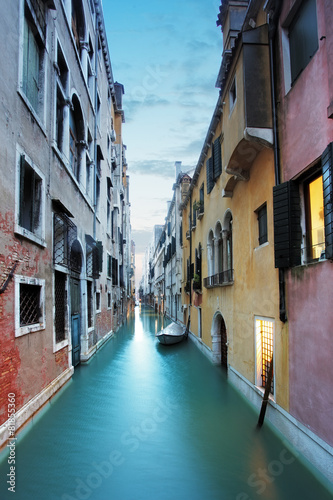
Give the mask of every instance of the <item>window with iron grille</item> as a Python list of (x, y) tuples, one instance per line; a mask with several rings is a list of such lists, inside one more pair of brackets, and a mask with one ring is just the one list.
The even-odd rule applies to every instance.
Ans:
[(53, 249), (54, 255), (54, 263), (60, 265), (64, 266), (68, 268), (70, 265), (70, 250), (74, 241), (76, 240), (77, 236), (77, 228), (67, 215), (63, 213), (54, 213), (54, 230), (53, 239), (54, 245)]
[[(273, 355), (273, 349), (274, 339), (273, 335), (274, 331), (274, 325), (273, 321), (264, 319), (255, 319), (256, 327), (256, 363), (257, 369), (256, 384), (260, 387), (266, 387), (270, 365)], [(271, 383), (270, 393), (274, 395), (274, 378), (273, 376)]]
[(55, 313), (55, 317), (54, 321), (55, 329), (56, 343), (61, 342), (66, 339), (66, 310), (67, 302), (66, 279), (66, 274), (59, 272), (55, 271), (55, 286), (54, 293)]
[(20, 286), (20, 326), (25, 326), (34, 324), (39, 323), (41, 317), (40, 300), (40, 295), (41, 287), (36, 285), (22, 284)]
[(17, 337), (36, 331), (45, 329), (45, 309), (44, 305), (45, 301), (45, 281), (40, 279), (32, 278), (28, 278), (23, 276), (15, 275), (15, 300), (18, 306), (18, 313), (15, 318), (15, 336)]
[(267, 205), (266, 203), (256, 211), (257, 215), (258, 223), (258, 237), (259, 245), (261, 245), (266, 242), (268, 241), (267, 230)]

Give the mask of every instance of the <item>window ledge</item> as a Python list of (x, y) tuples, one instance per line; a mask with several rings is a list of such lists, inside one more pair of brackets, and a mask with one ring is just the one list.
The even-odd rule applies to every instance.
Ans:
[(25, 94), (23, 92), (20, 87), (17, 90), (17, 92), (28, 109), (33, 116), (37, 124), (41, 130), (44, 136), (47, 137), (46, 129), (39, 116), (31, 105)]
[(47, 246), (45, 239), (41, 237), (37, 236), (26, 229), (20, 226), (16, 223), (15, 225), (14, 232), (15, 234), (25, 238), (35, 243), (44, 248), (48, 247)]
[(15, 332), (15, 338), (23, 336), (27, 334), (39, 331), (45, 330), (45, 322), (40, 322), (42, 323), (38, 323), (21, 327), (17, 330)]
[(254, 248), (254, 251), (257, 251), (258, 250), (266, 247), (269, 246), (269, 241), (266, 241), (266, 242)]
[[(66, 338), (66, 339), (62, 341), (55, 344), (54, 348), (53, 353), (55, 353), (61, 350), (65, 347), (67, 347), (69, 343), (68, 338)], [(67, 332), (66, 333), (67, 335)]]

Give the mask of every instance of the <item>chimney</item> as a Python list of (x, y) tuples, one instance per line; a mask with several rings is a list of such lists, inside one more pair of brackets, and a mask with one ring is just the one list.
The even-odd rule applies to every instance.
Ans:
[(181, 163), (183, 162), (179, 161), (176, 161), (175, 163), (176, 179), (176, 183), (178, 180), (179, 175), (181, 172)]

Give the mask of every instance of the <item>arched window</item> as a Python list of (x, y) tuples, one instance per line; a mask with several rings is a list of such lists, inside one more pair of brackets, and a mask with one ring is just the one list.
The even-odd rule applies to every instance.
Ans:
[(222, 227), (220, 222), (219, 221), (216, 225), (215, 234), (215, 257), (216, 261), (215, 265), (216, 273), (221, 273), (223, 270), (223, 248), (222, 231)]
[(230, 280), (232, 279), (233, 261), (233, 252), (232, 245), (233, 247), (232, 236), (232, 214), (229, 210), (226, 214), (224, 219), (222, 235), (223, 239), (223, 245), (224, 257), (223, 264), (224, 272), (228, 272), (228, 279)]
[(212, 229), (209, 233), (208, 237), (207, 248), (207, 256), (208, 272), (209, 276), (213, 276), (215, 273), (215, 261), (214, 236)]

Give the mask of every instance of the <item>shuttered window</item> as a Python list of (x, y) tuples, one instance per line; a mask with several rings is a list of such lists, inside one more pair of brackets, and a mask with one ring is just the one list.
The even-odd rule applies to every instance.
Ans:
[(222, 171), (222, 163), (221, 150), (221, 146), (220, 139), (218, 138), (214, 141), (213, 146), (213, 163), (214, 173), (213, 177), (214, 181), (221, 175)]
[(209, 194), (212, 190), (214, 185), (213, 174), (213, 157), (211, 157), (207, 160), (206, 165), (207, 184), (207, 194)]
[(25, 16), (24, 27), (24, 41), (23, 64), (23, 90), (34, 110), (37, 111), (38, 107), (39, 78), (40, 58), (40, 50), (38, 42), (33, 31), (31, 22)]
[(333, 259), (333, 143), (330, 143), (324, 152), (322, 156), (322, 164), (323, 186), (324, 212), (325, 236), (325, 257), (328, 259)]
[(275, 257), (275, 268), (287, 268), (301, 264), (301, 246), (302, 232), (300, 222), (300, 198), (298, 184), (292, 181), (288, 181), (273, 188), (274, 218), (274, 235)]

